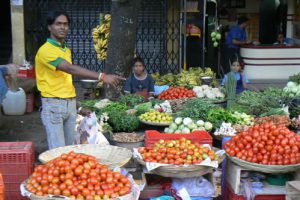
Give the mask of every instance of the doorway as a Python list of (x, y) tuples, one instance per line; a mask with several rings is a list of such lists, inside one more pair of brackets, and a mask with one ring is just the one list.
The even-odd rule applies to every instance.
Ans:
[(12, 40), (11, 21), (11, 15), (10, 4), (10, 0), (3, 0), (1, 1), (0, 2), (0, 11), (2, 19), (0, 21), (0, 28), (1, 26), (0, 33), (0, 42), (1, 46), (0, 51), (0, 64), (6, 64), (12, 62)]

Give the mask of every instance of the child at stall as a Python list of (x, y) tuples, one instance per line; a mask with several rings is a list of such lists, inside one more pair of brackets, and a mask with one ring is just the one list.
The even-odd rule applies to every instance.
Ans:
[(143, 59), (139, 57), (135, 57), (133, 61), (133, 71), (131, 75), (127, 80), (125, 84), (124, 90), (125, 94), (135, 94), (143, 96), (145, 99), (149, 99), (153, 98), (154, 92), (154, 81), (151, 76), (147, 73), (145, 69), (145, 65)]
[[(249, 89), (249, 81), (247, 77), (247, 76), (242, 68), (242, 65), (241, 60), (237, 54), (234, 54), (229, 60), (231, 71), (232, 72), (235, 74), (235, 78), (237, 82), (236, 85), (236, 93), (238, 94), (244, 91), (245, 90)], [(221, 84), (223, 87), (228, 78), (228, 72), (224, 77)]]

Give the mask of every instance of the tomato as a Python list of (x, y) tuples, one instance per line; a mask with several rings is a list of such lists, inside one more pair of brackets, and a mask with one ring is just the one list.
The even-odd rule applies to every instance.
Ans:
[(84, 188), (81, 193), (82, 193), (83, 196), (86, 197), (90, 194), (90, 191), (86, 188)]

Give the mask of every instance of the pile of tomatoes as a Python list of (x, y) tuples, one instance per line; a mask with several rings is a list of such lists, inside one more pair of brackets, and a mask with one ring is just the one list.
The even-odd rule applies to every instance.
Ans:
[(164, 140), (162, 139), (158, 141), (151, 147), (140, 147), (138, 150), (142, 157), (145, 162), (153, 162), (166, 164), (185, 165), (199, 164), (208, 157), (212, 160), (218, 160), (219, 156), (214, 151), (207, 147), (199, 145), (198, 143), (193, 143), (192, 141), (185, 138), (181, 138), (177, 140)]
[(255, 163), (267, 165), (287, 165), (300, 163), (300, 136), (295, 133), (291, 131), (286, 127), (282, 125), (274, 125), (272, 122), (259, 125), (255, 125), (249, 128), (247, 131), (239, 133), (235, 136), (229, 141), (225, 145), (225, 150), (230, 156), (234, 156), (239, 158), (243, 160)]
[(163, 92), (158, 96), (159, 99), (164, 100), (169, 100), (185, 98), (189, 98), (196, 97), (195, 91), (187, 89), (183, 87), (170, 87), (170, 88)]
[(70, 153), (61, 155), (61, 156), (49, 162), (44, 165), (40, 165), (35, 168), (34, 172), (28, 181), (26, 187), (28, 191), (40, 196), (44, 196), (49, 194), (56, 195), (62, 195), (72, 199), (87, 200), (96, 200), (114, 198), (128, 194), (131, 190), (131, 184), (128, 178), (118, 172), (114, 172), (109, 169), (108, 166), (98, 163), (95, 157), (87, 155), (70, 152)]

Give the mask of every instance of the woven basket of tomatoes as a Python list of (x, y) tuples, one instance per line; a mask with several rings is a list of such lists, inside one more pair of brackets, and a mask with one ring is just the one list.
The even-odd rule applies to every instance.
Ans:
[(188, 99), (192, 98), (196, 98), (196, 93), (192, 90), (187, 89), (183, 87), (170, 87), (169, 89), (161, 93), (158, 97), (159, 99), (163, 100), (167, 100), (170, 102), (173, 112), (177, 112), (179, 110), (183, 108), (186, 103)]
[(80, 145), (73, 145), (61, 147), (49, 150), (39, 155), (39, 159), (42, 163), (46, 163), (60, 156), (65, 153), (68, 153), (72, 151), (79, 153), (91, 155), (93, 156), (103, 164), (107, 165), (111, 168), (117, 167), (121, 167), (128, 163), (130, 160), (132, 156), (132, 152), (129, 150), (125, 148), (114, 146), (108, 145), (86, 144), (82, 144)]
[(238, 134), (225, 144), (225, 150), (230, 160), (239, 165), (247, 169), (259, 171), (267, 173), (280, 173), (296, 171), (300, 169), (300, 135), (298, 135), (283, 125), (275, 125), (271, 122), (252, 126), (246, 131), (238, 133)]
[(119, 172), (113, 171), (106, 165), (98, 163), (97, 159), (93, 156), (83, 154), (79, 154), (72, 151), (62, 155), (46, 163), (46, 164), (35, 167), (34, 171), (30, 178), (23, 182), (21, 186), (22, 195), (28, 197), (33, 200), (77, 199), (84, 200), (109, 199), (119, 199), (118, 197), (132, 196), (132, 184), (135, 184), (128, 178)]
[(189, 140), (185, 138), (181, 138), (177, 140), (160, 140), (156, 142), (150, 147), (141, 147), (135, 150), (135, 157), (139, 163), (146, 167), (152, 173), (160, 175), (165, 177), (182, 178), (192, 177), (199, 176), (212, 172), (214, 168), (217, 168), (219, 163), (221, 163), (224, 158), (221, 152), (216, 152), (215, 150), (211, 149), (209, 145), (199, 145), (199, 143), (194, 143)]

